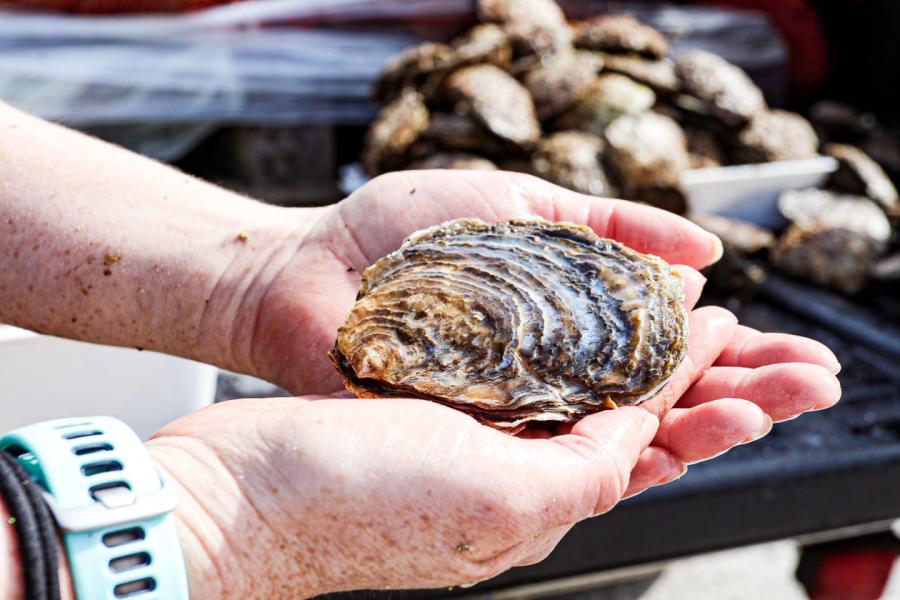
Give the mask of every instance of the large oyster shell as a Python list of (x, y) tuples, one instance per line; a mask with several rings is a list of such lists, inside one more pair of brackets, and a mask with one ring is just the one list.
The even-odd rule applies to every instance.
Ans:
[(428, 128), (429, 120), (429, 112), (421, 95), (417, 92), (407, 88), (397, 98), (382, 109), (368, 131), (363, 159), (363, 164), (367, 173), (372, 176), (400, 167), (404, 161), (409, 150)]
[(737, 162), (753, 163), (803, 159), (813, 157), (816, 153), (819, 145), (817, 135), (808, 121), (798, 114), (780, 110), (763, 110), (754, 115), (744, 129), (739, 132), (734, 153)]
[(672, 375), (685, 354), (686, 321), (681, 280), (662, 259), (641, 254), (579, 226), (538, 221), (511, 221), (492, 224), (461, 218), (411, 235), (398, 250), (366, 269), (356, 304), (339, 332), (331, 357), (349, 389), (360, 396), (404, 396), (430, 399), (460, 409), (488, 425), (514, 432), (533, 421), (570, 421), (603, 408), (638, 403), (656, 394)]
[(601, 75), (585, 88), (575, 101), (556, 121), (556, 128), (561, 129), (577, 129), (601, 136), (608, 125), (622, 115), (638, 113), (648, 109), (656, 102), (656, 96), (652, 89), (622, 75), (611, 73)]
[(603, 140), (597, 136), (577, 131), (561, 131), (542, 139), (532, 156), (532, 171), (535, 175), (561, 186), (584, 194), (612, 196), (616, 195), (601, 165), (600, 156), (603, 149)]

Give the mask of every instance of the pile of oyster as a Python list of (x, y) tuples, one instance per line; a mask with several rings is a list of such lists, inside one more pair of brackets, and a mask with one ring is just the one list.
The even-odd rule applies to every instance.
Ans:
[(838, 161), (838, 168), (828, 179), (823, 189), (815, 188), (785, 191), (778, 200), (778, 208), (788, 224), (781, 232), (773, 232), (752, 224), (715, 215), (689, 215), (696, 223), (719, 236), (725, 247), (724, 257), (710, 272), (711, 283), (718, 288), (730, 291), (750, 291), (766, 276), (760, 263), (767, 260), (770, 265), (786, 273), (850, 294), (860, 292), (872, 279), (900, 282), (900, 250), (897, 246), (900, 220), (900, 201), (897, 190), (883, 168), (857, 146), (827, 142), (820, 150)]
[(822, 102), (811, 111), (815, 128), (801, 115), (768, 107), (761, 91), (742, 70), (713, 53), (697, 50), (672, 58), (664, 34), (626, 14), (601, 15), (571, 24), (553, 0), (477, 0), (479, 24), (448, 43), (428, 43), (412, 48), (388, 63), (374, 88), (384, 107), (370, 129), (362, 161), (369, 176), (397, 169), (447, 168), (525, 171), (581, 193), (628, 198), (679, 213), (690, 212), (679, 180), (685, 169), (808, 158), (820, 152), (837, 158), (841, 166), (823, 189), (786, 193), (779, 206), (790, 225), (780, 233), (713, 215), (688, 215), (698, 223), (724, 239), (726, 255), (711, 273), (712, 283), (730, 291), (746, 290), (758, 284), (769, 266), (851, 294), (861, 289), (871, 277), (900, 280), (900, 255), (891, 255), (892, 224), (900, 219), (896, 189), (882, 168), (867, 153), (894, 156), (872, 121), (837, 103)]
[(669, 380), (685, 355), (687, 330), (682, 281), (661, 258), (636, 252), (583, 226), (534, 220), (489, 223), (463, 218), (415, 233), (398, 249), (365, 270), (356, 303), (340, 330), (330, 356), (349, 390), (362, 397), (414, 397), (432, 400), (466, 412), (485, 424), (514, 433), (532, 422), (567, 422), (606, 408), (636, 404), (655, 395)]
[(478, 0), (479, 24), (448, 43), (428, 43), (412, 48), (388, 63), (376, 84), (375, 95), (386, 104), (370, 130), (362, 162), (369, 175), (406, 168), (504, 169), (528, 172), (579, 192), (635, 199), (680, 213), (687, 209), (679, 174), (688, 168), (811, 157), (819, 148), (815, 131), (802, 116), (768, 108), (762, 93), (743, 71), (714, 54), (697, 50), (671, 59), (668, 40), (662, 33), (625, 14), (603, 15), (570, 24), (553, 0)]

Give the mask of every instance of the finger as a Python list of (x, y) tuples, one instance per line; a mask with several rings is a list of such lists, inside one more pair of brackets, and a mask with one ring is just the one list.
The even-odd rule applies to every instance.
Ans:
[(695, 269), (686, 265), (672, 265), (672, 270), (679, 274), (684, 282), (684, 292), (685, 296), (684, 305), (688, 311), (693, 310), (699, 299), (707, 278)]
[(753, 368), (771, 364), (801, 362), (821, 365), (836, 375), (840, 370), (840, 364), (832, 351), (822, 343), (805, 337), (780, 333), (764, 333), (745, 326), (739, 326), (730, 342), (714, 364), (721, 366), (736, 366)]
[(689, 314), (687, 355), (670, 382), (654, 397), (642, 403), (641, 407), (646, 409), (658, 416), (662, 416), (677, 403), (681, 396), (714, 361), (731, 338), (737, 323), (736, 317), (724, 308), (712, 306), (706, 306), (693, 311)]
[(669, 212), (632, 202), (595, 197), (576, 193), (531, 176), (517, 174), (516, 178), (532, 208), (539, 215), (550, 220), (569, 221), (586, 225), (602, 236), (612, 238), (638, 251), (657, 255), (672, 263), (682, 263), (698, 269), (717, 261), (722, 256), (722, 243), (717, 237), (689, 221)]
[(667, 450), (680, 461), (686, 463), (693, 463), (712, 458), (737, 445), (761, 438), (771, 430), (773, 421), (759, 406), (747, 400), (735, 398), (720, 398), (689, 409), (677, 408), (672, 410), (661, 423), (653, 445)]
[(668, 450), (654, 446), (649, 446), (641, 455), (631, 475), (629, 485), (623, 497), (628, 498), (638, 494), (651, 487), (664, 484), (679, 478), (687, 471), (687, 466), (676, 456)]
[(839, 400), (841, 393), (840, 384), (835, 376), (822, 366), (803, 363), (788, 363), (758, 367), (754, 369), (735, 367), (711, 367), (682, 398), (678, 406), (684, 408), (694, 407), (721, 398), (742, 398), (755, 403), (775, 421), (781, 421), (795, 417), (804, 412), (824, 409), (834, 405)]
[(573, 426), (571, 433), (551, 438), (550, 442), (560, 445), (583, 459), (577, 477), (586, 482), (589, 490), (589, 514), (594, 515), (608, 511), (616, 504), (627, 487), (630, 475), (640, 455), (656, 434), (658, 421), (653, 415), (637, 407), (625, 407), (588, 415)]

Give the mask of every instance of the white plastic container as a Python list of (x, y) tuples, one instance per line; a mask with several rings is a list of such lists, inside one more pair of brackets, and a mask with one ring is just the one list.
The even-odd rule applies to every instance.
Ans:
[(690, 211), (719, 214), (749, 221), (770, 228), (779, 228), (786, 223), (777, 208), (778, 196), (785, 190), (820, 186), (837, 167), (837, 162), (833, 157), (818, 156), (809, 159), (689, 170), (682, 174), (681, 182), (687, 194)]
[(144, 439), (163, 425), (183, 415), (213, 402), (218, 370), (213, 366), (150, 352), (77, 342), (38, 334), (9, 326), (0, 325), (0, 432), (38, 421), (63, 417), (107, 415), (123, 419)]

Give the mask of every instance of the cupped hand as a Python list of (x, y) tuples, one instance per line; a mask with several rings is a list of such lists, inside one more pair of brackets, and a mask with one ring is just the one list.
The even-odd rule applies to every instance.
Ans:
[[(489, 221), (535, 217), (590, 226), (598, 235), (613, 238), (637, 250), (655, 254), (669, 261), (685, 280), (686, 307), (693, 310), (706, 279), (696, 270), (716, 261), (722, 249), (718, 239), (688, 221), (670, 213), (631, 202), (581, 195), (524, 174), (454, 171), (409, 171), (382, 175), (324, 213), (270, 285), (260, 304), (251, 346), (254, 371), (298, 393), (334, 392), (342, 386), (326, 355), (356, 296), (362, 271), (379, 258), (396, 249), (410, 232), (455, 218), (476, 217)], [(792, 418), (806, 411), (824, 408), (837, 402), (841, 391), (834, 374), (840, 369), (835, 356), (819, 342), (796, 336), (762, 333), (739, 325), (728, 311), (712, 306), (691, 312), (688, 358), (661, 394), (644, 406), (663, 419), (659, 436), (638, 462), (630, 494), (681, 475), (687, 464), (715, 456), (734, 446), (760, 437), (771, 428), (771, 422)]]
[(279, 399), (231, 401), (210, 407), (166, 426), (147, 444), (152, 455), (181, 489), (182, 501), (177, 511), (188, 567), (192, 598), (294, 598), (350, 589), (421, 588), (471, 584), (546, 555), (573, 523), (610, 510), (628, 489), (631, 470), (657, 431), (658, 419), (648, 411), (631, 407), (587, 416), (564, 434), (547, 439), (520, 439), (482, 425), (463, 413), (422, 399)]

